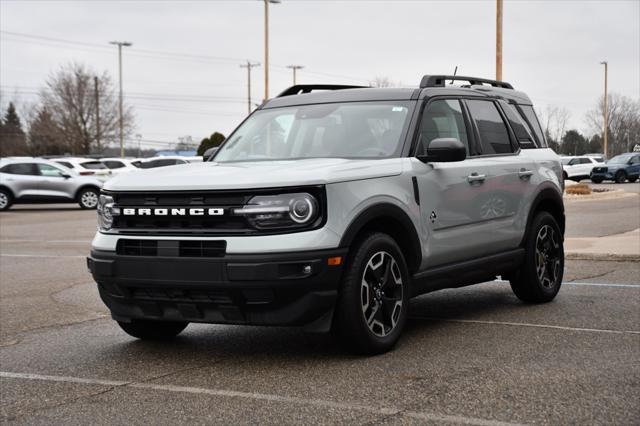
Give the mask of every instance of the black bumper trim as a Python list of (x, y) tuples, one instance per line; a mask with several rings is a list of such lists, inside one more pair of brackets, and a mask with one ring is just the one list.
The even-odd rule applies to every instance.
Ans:
[(111, 311), (113, 318), (122, 321), (140, 319), (261, 325), (306, 325), (326, 316), (333, 310), (342, 273), (342, 266), (328, 266), (327, 258), (337, 256), (346, 257), (347, 249), (337, 249), (292, 253), (231, 255), (215, 258), (155, 257), (117, 255), (113, 252), (93, 250), (87, 260), (87, 265), (97, 283), (101, 298)]

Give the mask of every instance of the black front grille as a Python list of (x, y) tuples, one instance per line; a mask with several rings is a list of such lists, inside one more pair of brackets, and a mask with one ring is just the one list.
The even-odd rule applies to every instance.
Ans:
[(133, 239), (120, 239), (116, 246), (116, 252), (118, 255), (133, 256), (155, 256), (178, 257), (219, 257), (224, 256), (226, 249), (226, 241), (174, 240), (155, 240)]

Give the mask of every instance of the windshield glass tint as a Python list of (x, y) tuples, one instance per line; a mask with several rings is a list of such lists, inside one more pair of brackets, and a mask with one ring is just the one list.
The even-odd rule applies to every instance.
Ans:
[(632, 157), (629, 155), (623, 155), (625, 154), (616, 156), (609, 160), (609, 163), (619, 164), (623, 164), (628, 162), (628, 160)]
[(321, 104), (269, 109), (258, 111), (242, 124), (217, 153), (213, 160), (218, 162), (241, 161), (279, 160), (306, 158), (383, 158), (398, 156), (402, 147), (400, 142), (408, 124), (408, 119), (414, 103), (410, 101), (392, 101), (388, 102), (364, 102)]

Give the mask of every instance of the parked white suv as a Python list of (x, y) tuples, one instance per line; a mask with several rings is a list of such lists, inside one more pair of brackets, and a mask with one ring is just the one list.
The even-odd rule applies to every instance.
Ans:
[(578, 182), (583, 179), (589, 179), (592, 171), (594, 167), (604, 165), (604, 158), (590, 155), (583, 156), (574, 156), (560, 157), (563, 165), (563, 178), (573, 180)]
[[(410, 298), (431, 291), (489, 281), (499, 275), (509, 280), (517, 297), (532, 304), (553, 300), (562, 283), (564, 218), (562, 168), (558, 156), (547, 146), (529, 98), (507, 83), (470, 77), (425, 76), (417, 89), (379, 89), (321, 85), (293, 87), (263, 104), (230, 135), (211, 161), (119, 176), (106, 184), (98, 206), (99, 226), (88, 262), (102, 298), (123, 330), (140, 339), (167, 339), (180, 333), (190, 322), (273, 325), (304, 325), (312, 331), (332, 331), (347, 345), (365, 354), (387, 351), (396, 343), (407, 319)], [(468, 87), (445, 87), (445, 80), (467, 80)]]

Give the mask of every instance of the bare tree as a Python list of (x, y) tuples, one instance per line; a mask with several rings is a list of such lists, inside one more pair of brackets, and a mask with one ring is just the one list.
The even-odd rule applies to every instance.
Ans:
[[(608, 112), (609, 116), (608, 125), (608, 154), (611, 156), (630, 151), (634, 145), (640, 141), (640, 100), (634, 100), (628, 97), (615, 93), (608, 95)], [(598, 101), (596, 107), (586, 114), (585, 120), (595, 134), (602, 135), (604, 118), (604, 95)]]
[[(105, 72), (98, 76), (95, 72), (80, 64), (74, 63), (62, 67), (48, 78), (46, 82), (46, 87), (40, 94), (42, 109), (47, 111), (59, 130), (61, 138), (67, 143), (69, 150), (72, 154), (88, 154), (93, 150), (100, 153), (103, 143), (115, 142), (118, 138), (118, 125), (119, 121), (118, 105), (113, 84), (109, 75)], [(133, 115), (131, 107), (125, 106), (123, 117), (125, 135), (131, 134), (133, 130)], [(97, 121), (97, 108), (99, 112), (99, 128)], [(96, 90), (94, 77), (97, 77), (97, 92)]]
[(382, 88), (393, 87), (398, 86), (387, 77), (375, 77), (374, 81), (370, 81), (370, 86), (373, 87)]
[(560, 107), (553, 105), (548, 105), (544, 113), (539, 113), (541, 124), (547, 138), (554, 142), (559, 144), (561, 143), (566, 132), (566, 128), (570, 118), (570, 113), (568, 109), (564, 107)]

